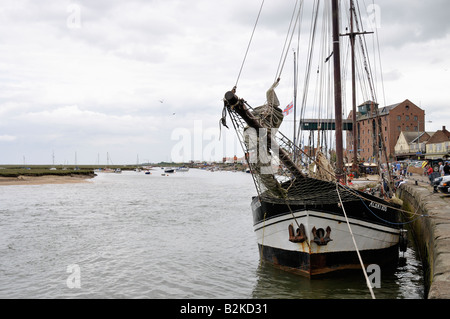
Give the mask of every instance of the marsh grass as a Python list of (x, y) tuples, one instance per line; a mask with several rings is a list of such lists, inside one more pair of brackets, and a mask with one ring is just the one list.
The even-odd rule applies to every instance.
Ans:
[(57, 168), (53, 170), (50, 166), (39, 165), (35, 165), (28, 167), (24, 167), (9, 165), (0, 167), (0, 177), (7, 177), (30, 176), (43, 176), (47, 175), (60, 176), (85, 175), (94, 175), (94, 170), (90, 167), (81, 167), (75, 170), (75, 167)]

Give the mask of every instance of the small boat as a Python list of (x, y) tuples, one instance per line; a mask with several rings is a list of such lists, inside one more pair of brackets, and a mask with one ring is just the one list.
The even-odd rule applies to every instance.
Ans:
[(174, 173), (175, 171), (173, 168), (171, 169), (165, 169), (164, 172), (167, 173)]
[(189, 168), (187, 167), (182, 166), (184, 167), (179, 167), (177, 168), (177, 172), (188, 172), (189, 170)]

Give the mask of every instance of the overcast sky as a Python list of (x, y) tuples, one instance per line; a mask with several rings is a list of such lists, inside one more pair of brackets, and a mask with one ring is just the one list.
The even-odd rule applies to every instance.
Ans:
[[(234, 86), (261, 2), (257, 0), (239, 1), (235, 0), (75, 1), (41, 1), (3, 0), (0, 9), (0, 164), (52, 164), (54, 155), (54, 164), (106, 164), (108, 153), (112, 164), (134, 164), (137, 160), (153, 162), (196, 159), (208, 160), (234, 155), (239, 148), (230, 138), (235, 132), (223, 130), (221, 142), (227, 145), (218, 151), (213, 142), (218, 140), (223, 94)], [(398, 103), (408, 99), (426, 110), (427, 130), (436, 130), (450, 124), (450, 56), (450, 21), (447, 16), (450, 11), (450, 0), (389, 0), (375, 1), (375, 10), (364, 12), (372, 0), (360, 1), (362, 13), (368, 19), (376, 17), (385, 91), (377, 93), (380, 105)], [(295, 0), (266, 0), (238, 86), (238, 94), (255, 106), (265, 103), (265, 92), (273, 83)], [(283, 106), (292, 100), (286, 92), (278, 95)], [(183, 149), (187, 140), (192, 141), (190, 152)], [(286, 78), (285, 87), (291, 85)]]

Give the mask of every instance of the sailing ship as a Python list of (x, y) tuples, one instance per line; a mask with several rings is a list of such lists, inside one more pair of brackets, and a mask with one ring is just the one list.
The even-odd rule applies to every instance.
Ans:
[[(401, 225), (399, 208), (391, 201), (387, 192), (381, 192), (381, 196), (375, 196), (348, 187), (345, 182), (342, 133), (342, 97), (339, 17), (339, 0), (331, 0), (332, 38), (334, 84), (335, 132), (336, 162), (334, 166), (319, 149), (312, 158), (300, 146), (294, 130), (294, 142), (278, 130), (284, 118), (275, 90), (280, 82), (279, 77), (266, 93), (267, 102), (262, 106), (254, 108), (243, 98), (238, 97), (236, 85), (224, 95), (224, 105), (221, 122), (227, 127), (226, 120), (230, 117), (249, 166), (257, 192), (251, 203), (253, 222), (261, 259), (287, 270), (311, 277), (349, 269), (360, 269), (371, 264), (397, 266), (400, 248), (405, 235)], [(352, 18), (350, 36), (353, 44), (358, 33), (354, 31)], [(306, 158), (311, 162), (312, 168), (305, 167)], [(353, 1), (350, 1), (352, 14), (355, 12)]]

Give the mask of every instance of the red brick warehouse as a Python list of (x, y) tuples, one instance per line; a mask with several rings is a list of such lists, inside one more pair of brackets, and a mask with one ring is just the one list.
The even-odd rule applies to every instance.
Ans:
[[(382, 136), (387, 154), (388, 161), (395, 160), (395, 146), (402, 131), (411, 132), (421, 132), (425, 131), (425, 111), (410, 101), (406, 99), (404, 102), (384, 107), (378, 110), (379, 118), (381, 122)], [(378, 107), (376, 103), (369, 101), (358, 106), (356, 130), (358, 141), (358, 158), (365, 162), (373, 162), (377, 160), (381, 144), (381, 135), (378, 141), (376, 137), (379, 133), (376, 121), (377, 117), (376, 111)], [(347, 131), (347, 156), (350, 162), (352, 161), (353, 147), (353, 131)], [(385, 161), (385, 153), (383, 152), (381, 157), (381, 161)], [(352, 111), (347, 119), (352, 119)]]

